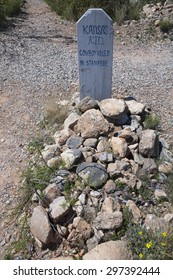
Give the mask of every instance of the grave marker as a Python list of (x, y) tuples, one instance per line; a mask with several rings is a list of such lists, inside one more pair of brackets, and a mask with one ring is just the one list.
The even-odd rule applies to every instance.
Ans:
[(78, 49), (79, 76), (80, 88), (80, 100), (87, 96), (89, 96), (97, 100), (103, 100), (101, 99), (111, 98), (112, 90), (112, 69), (113, 47), (113, 22), (111, 18), (101, 9), (89, 9), (79, 20), (77, 23)]

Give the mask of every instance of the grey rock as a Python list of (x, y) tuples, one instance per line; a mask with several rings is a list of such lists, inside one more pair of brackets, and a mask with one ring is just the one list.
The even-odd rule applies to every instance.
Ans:
[(112, 213), (110, 212), (99, 212), (97, 215), (97, 216), (93, 222), (93, 227), (94, 227), (98, 230), (114, 230), (118, 228), (122, 225), (123, 220), (122, 213), (118, 211), (116, 211)]
[(47, 161), (54, 157), (58, 155), (60, 155), (60, 150), (58, 145), (46, 145), (43, 151), (42, 150), (42, 155), (44, 160)]
[(94, 207), (96, 209), (100, 208), (99, 207), (99, 200), (95, 197), (90, 196), (88, 199), (87, 204), (90, 206)]
[(87, 245), (88, 251), (92, 250), (93, 248), (97, 246), (104, 235), (104, 233), (100, 230), (98, 230), (94, 229), (94, 236), (92, 238), (88, 239), (86, 243)]
[(164, 138), (159, 138), (160, 143), (162, 148), (164, 148), (168, 150), (170, 149), (170, 145), (168, 144)]
[(50, 215), (54, 222), (56, 223), (60, 223), (64, 217), (68, 214), (70, 210), (70, 206), (69, 202), (67, 202), (64, 196), (61, 196), (59, 197), (54, 200), (53, 201), (50, 205)]
[(83, 208), (83, 217), (86, 221), (91, 223), (96, 217), (97, 216), (97, 212), (96, 208), (95, 208), (92, 206), (88, 205), (84, 205)]
[(163, 200), (167, 199), (167, 195), (163, 189), (155, 189), (154, 194), (155, 198), (159, 201), (163, 201)]
[(104, 163), (108, 163), (113, 162), (114, 158), (113, 159), (113, 154), (112, 153), (104, 152), (100, 154), (99, 157), (99, 161)]
[(93, 163), (88, 163), (84, 162), (77, 167), (76, 172), (78, 175), (78, 176), (82, 178), (86, 184), (92, 187), (97, 188), (101, 187), (105, 183), (108, 178), (108, 175), (106, 170), (101, 164)]
[(64, 177), (60, 176), (56, 176), (53, 180), (56, 184), (56, 185), (60, 191), (63, 191), (66, 183), (67, 183), (67, 181)]
[(61, 191), (60, 190), (57, 186), (56, 183), (51, 183), (53, 184), (50, 184), (45, 188), (43, 193), (45, 198), (49, 203), (53, 202), (53, 200), (61, 195)]
[(91, 190), (89, 194), (91, 196), (95, 198), (100, 198), (102, 196), (101, 192), (97, 191), (95, 191)]
[(88, 110), (92, 109), (96, 109), (100, 106), (98, 106), (98, 102), (90, 97), (88, 96), (84, 98), (79, 102), (78, 107), (78, 109), (83, 113), (87, 111)]
[(89, 138), (85, 140), (83, 144), (83, 145), (87, 147), (91, 147), (95, 148), (97, 144), (98, 141), (97, 138)]
[(124, 241), (116, 240), (118, 241), (109, 241), (98, 245), (90, 251), (83, 256), (83, 260), (127, 260), (131, 259), (131, 256), (127, 246), (127, 243)]
[(172, 152), (165, 148), (162, 148), (160, 155), (160, 158), (166, 161), (173, 163), (173, 156)]
[(131, 152), (133, 156), (134, 160), (137, 164), (142, 166), (144, 163), (144, 158), (141, 156), (143, 155), (141, 155), (136, 151), (131, 150)]
[(139, 146), (139, 152), (145, 157), (157, 157), (159, 154), (160, 147), (159, 143), (159, 139), (156, 131), (154, 130), (149, 130), (149, 129), (141, 132)]
[(72, 136), (67, 140), (66, 145), (67, 145), (69, 149), (77, 149), (81, 146), (83, 142), (83, 138), (75, 135), (76, 136)]
[(138, 116), (134, 115), (131, 115), (129, 119), (129, 124), (131, 128), (132, 131), (137, 131), (140, 127), (140, 118), (139, 120)]
[(64, 177), (68, 177), (66, 176), (70, 175), (70, 171), (69, 171), (65, 169), (60, 169), (62, 170), (59, 170), (56, 172), (57, 176)]
[(48, 218), (48, 214), (45, 209), (41, 206), (36, 206), (38, 207), (34, 208), (30, 221), (30, 228), (32, 235), (36, 238), (42, 243), (46, 245), (50, 244), (51, 243), (55, 243), (56, 240), (54, 232), (51, 226)]
[(168, 178), (165, 174), (161, 173), (159, 173), (159, 182), (162, 183), (162, 184), (167, 182)]
[(149, 174), (153, 174), (157, 173), (158, 169), (156, 164), (154, 160), (150, 158), (144, 158), (144, 163), (142, 169), (139, 169), (141, 170), (137, 173), (140, 174), (138, 173), (145, 175)]

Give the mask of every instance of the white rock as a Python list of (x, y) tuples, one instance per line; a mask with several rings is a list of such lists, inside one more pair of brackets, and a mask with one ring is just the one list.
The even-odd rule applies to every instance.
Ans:
[(115, 119), (119, 119), (123, 116), (125, 111), (126, 111), (126, 105), (124, 101), (120, 99), (111, 98), (109, 99), (105, 99), (99, 102), (100, 109), (101, 111), (104, 116)]
[(80, 116), (75, 112), (73, 112), (65, 119), (64, 124), (64, 128), (65, 130), (72, 129), (72, 131), (74, 127), (77, 123)]
[(74, 165), (76, 161), (80, 159), (82, 156), (82, 154), (80, 150), (78, 149), (67, 149), (62, 153), (60, 154), (62, 155), (60, 155), (63, 162), (63, 165), (66, 166), (64, 167), (68, 169), (70, 168)]
[(145, 105), (134, 100), (126, 100), (125, 102), (127, 105), (129, 110), (132, 115), (136, 115), (141, 114), (144, 110), (145, 109)]
[(93, 222), (93, 227), (94, 227), (98, 230), (114, 230), (118, 228), (122, 225), (123, 220), (122, 213), (118, 211), (116, 211), (112, 213), (108, 212), (99, 212), (97, 215), (97, 216)]
[(50, 205), (50, 215), (53, 220), (55, 223), (59, 223), (62, 219), (64, 217), (68, 214), (70, 210), (70, 206), (69, 202), (67, 202), (64, 196), (61, 196), (59, 197), (54, 200), (53, 201)]

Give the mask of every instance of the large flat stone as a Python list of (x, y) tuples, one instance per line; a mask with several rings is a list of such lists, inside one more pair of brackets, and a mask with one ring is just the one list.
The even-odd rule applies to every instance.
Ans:
[(38, 207), (34, 208), (30, 221), (30, 228), (32, 235), (42, 243), (46, 245), (50, 244), (55, 242), (55, 237), (54, 232), (51, 226), (48, 218), (48, 214), (46, 210), (41, 206), (36, 206)]
[(87, 111), (79, 118), (77, 126), (77, 130), (81, 135), (84, 138), (96, 138), (101, 135), (107, 134), (108, 133), (111, 126), (105, 119), (100, 111), (95, 109), (92, 109)]
[(107, 99), (100, 101), (99, 105), (102, 113), (105, 117), (108, 117), (114, 119), (121, 119), (122, 116), (124, 116), (124, 114), (127, 108), (126, 109), (126, 105), (124, 101), (120, 99), (110, 98), (111, 99)]
[(114, 212), (99, 212), (97, 216), (93, 222), (93, 227), (94, 227), (98, 230), (114, 230), (118, 228), (122, 225), (123, 220), (122, 213), (120, 211), (116, 211)]
[(83, 260), (130, 260), (131, 258), (130, 253), (127, 246), (127, 243), (124, 241), (116, 240), (118, 241), (109, 241), (98, 245), (90, 251), (83, 256)]

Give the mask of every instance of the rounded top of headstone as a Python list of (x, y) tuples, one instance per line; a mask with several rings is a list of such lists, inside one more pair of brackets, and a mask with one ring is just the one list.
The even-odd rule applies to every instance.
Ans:
[(103, 9), (99, 8), (91, 8), (87, 10), (81, 17), (77, 22), (77, 25), (82, 19), (83, 21), (86, 17), (90, 16), (94, 16), (98, 15), (96, 16), (101, 16), (101, 17), (106, 19), (106, 18), (110, 21), (112, 22), (112, 20), (109, 16)]

